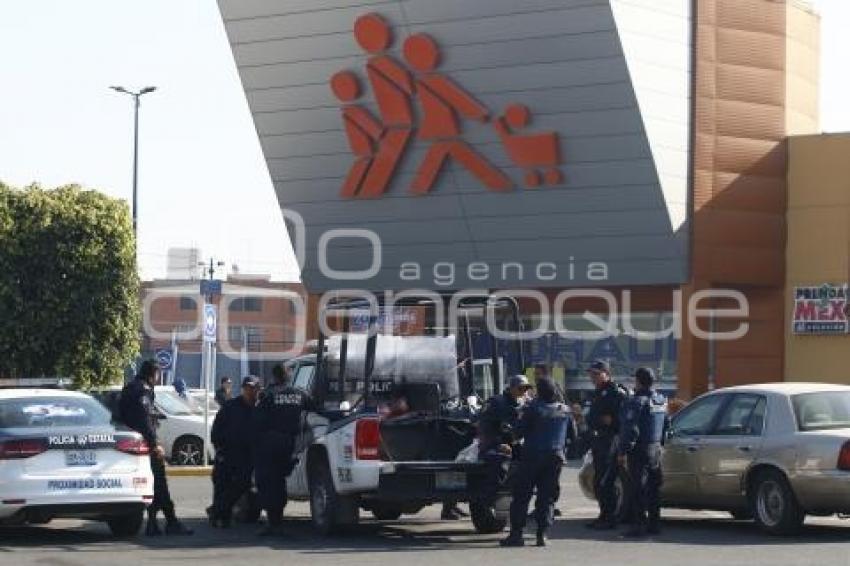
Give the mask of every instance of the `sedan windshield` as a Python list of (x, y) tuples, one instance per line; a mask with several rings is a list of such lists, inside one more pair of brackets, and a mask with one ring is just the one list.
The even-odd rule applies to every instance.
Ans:
[(835, 391), (833, 392), (820, 392), (795, 395), (792, 399), (799, 430), (804, 431), (822, 430), (844, 428), (850, 428), (850, 391)]
[(167, 415), (182, 416), (192, 415), (193, 411), (189, 404), (176, 393), (169, 391), (157, 391), (155, 395), (156, 404), (161, 411)]
[(111, 413), (91, 397), (38, 397), (30, 398), (7, 399), (0, 401), (0, 428), (39, 428), (92, 426), (109, 425), (111, 418)]

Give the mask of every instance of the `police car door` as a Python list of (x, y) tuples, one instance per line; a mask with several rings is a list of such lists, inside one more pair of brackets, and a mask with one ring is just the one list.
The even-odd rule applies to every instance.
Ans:
[[(302, 426), (296, 442), (294, 456), (299, 460), (287, 481), (287, 488), (290, 495), (294, 497), (307, 497), (309, 492), (306, 470), (306, 451), (312, 441), (312, 436), (305, 422), (302, 422)], [(292, 383), (294, 387), (305, 392), (310, 395), (313, 388), (313, 380), (315, 373), (315, 364), (302, 364), (293, 371)]]

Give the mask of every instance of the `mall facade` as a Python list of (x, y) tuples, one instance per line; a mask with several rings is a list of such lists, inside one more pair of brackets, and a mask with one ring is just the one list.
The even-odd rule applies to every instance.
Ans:
[[(733, 341), (705, 341), (684, 324), (682, 335), (643, 341), (624, 335), (596, 340), (572, 340), (551, 332), (529, 344), (530, 360), (545, 362), (573, 388), (589, 387), (583, 369), (591, 358), (606, 357), (621, 377), (643, 364), (657, 368), (665, 385), (687, 399), (712, 387), (782, 379), (794, 363), (786, 361), (790, 306), (786, 288), (789, 137), (818, 132), (819, 18), (807, 2), (786, 0), (420, 0), (218, 0), (221, 12), (275, 189), (297, 251), (303, 252), (302, 282), (313, 295), (336, 289), (361, 288), (376, 291), (421, 288), (448, 292), (466, 289), (540, 291), (552, 305), (564, 290), (603, 289), (615, 295), (618, 307), (629, 300), (635, 328), (660, 331), (670, 325), (676, 306), (707, 290), (734, 290), (747, 300), (748, 312), (735, 318), (703, 318), (701, 328), (721, 333), (747, 324), (747, 334)], [(559, 313), (568, 328), (578, 328), (584, 310), (607, 312), (605, 301), (586, 297), (566, 301)], [(522, 300), (527, 325), (535, 326), (539, 316), (536, 299)], [(730, 308), (729, 300), (705, 300), (699, 307)]]

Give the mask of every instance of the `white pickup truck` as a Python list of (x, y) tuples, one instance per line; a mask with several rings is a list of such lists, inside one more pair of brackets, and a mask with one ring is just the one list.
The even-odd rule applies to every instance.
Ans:
[[(296, 448), (297, 463), (286, 484), (291, 499), (309, 501), (314, 528), (325, 535), (358, 522), (360, 508), (371, 512), (378, 520), (394, 520), (407, 513), (415, 513), (428, 505), (449, 502), (469, 502), (473, 525), (479, 533), (496, 533), (506, 526), (509, 497), (502, 492), (495, 501), (481, 498), (486, 469), (474, 456), (462, 458), (476, 437), (474, 398), (487, 396), (502, 389), (504, 360), (497, 356), (477, 360), (462, 332), (460, 341), (455, 335), (403, 336), (342, 333), (319, 339), (318, 355), (305, 355), (290, 361), (287, 368), (293, 385), (307, 393), (319, 409), (306, 414)], [(494, 340), (490, 352), (499, 351)]]

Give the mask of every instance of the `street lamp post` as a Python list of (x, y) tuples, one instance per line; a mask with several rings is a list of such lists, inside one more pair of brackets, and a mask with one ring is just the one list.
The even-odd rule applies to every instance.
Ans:
[(156, 91), (156, 87), (150, 86), (143, 88), (137, 92), (130, 91), (120, 86), (111, 86), (110, 88), (117, 92), (127, 94), (133, 97), (134, 111), (134, 138), (133, 161), (132, 192), (132, 219), (134, 235), (137, 237), (137, 190), (138, 170), (139, 116), (140, 98), (145, 94)]

